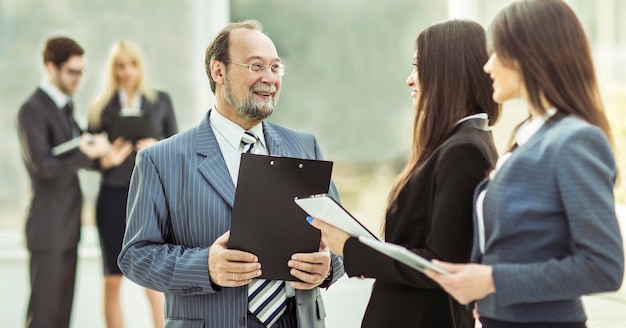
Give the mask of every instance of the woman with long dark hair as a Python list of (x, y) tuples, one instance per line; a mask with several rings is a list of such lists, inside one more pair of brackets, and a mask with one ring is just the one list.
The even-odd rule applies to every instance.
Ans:
[(492, 54), (484, 68), (493, 80), (493, 99), (500, 103), (517, 98), (522, 99), (527, 105), (530, 117), (516, 129), (511, 151), (500, 158), (497, 167), (476, 190), (477, 237), (472, 258), (477, 264), (439, 264), (452, 274), (444, 276), (431, 271), (426, 272), (462, 304), (477, 301), (477, 312), (484, 327), (585, 328), (586, 317), (580, 297), (585, 294), (617, 290), (622, 282), (624, 270), (623, 246), (615, 211), (613, 190), (617, 171), (611, 144), (611, 134), (598, 89), (588, 41), (583, 29), (575, 14), (567, 4), (560, 0), (533, 0), (517, 2), (503, 9), (491, 24), (490, 31)]

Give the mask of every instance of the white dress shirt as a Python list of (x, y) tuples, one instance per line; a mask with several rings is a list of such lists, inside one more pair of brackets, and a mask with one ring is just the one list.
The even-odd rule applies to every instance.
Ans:
[[(556, 108), (549, 108), (544, 115), (537, 117), (533, 117), (521, 125), (515, 133), (515, 140), (518, 147), (526, 143), (545, 123), (552, 116), (557, 113)], [(479, 243), (479, 248), (481, 253), (484, 253), (485, 245), (485, 238), (484, 217), (483, 206), (487, 188), (486, 188), (481, 191), (476, 200), (476, 209)], [(489, 180), (493, 180), (493, 179), (498, 171), (511, 156), (511, 152), (507, 152), (498, 158), (495, 168), (489, 173)]]
[[(214, 132), (224, 159), (234, 184), (236, 186), (237, 184), (242, 148), (241, 140), (245, 130), (219, 113), (215, 108), (210, 113), (209, 121)], [(253, 152), (256, 154), (269, 155), (265, 141), (261, 122), (250, 129), (259, 139), (256, 144)]]
[(131, 98), (130, 106), (127, 106), (128, 98), (128, 93), (123, 89), (121, 87), (118, 91), (119, 99), (121, 106), (120, 112), (120, 116), (140, 116), (143, 114), (141, 110), (141, 97), (140, 93), (136, 93), (132, 100)]
[(46, 79), (40, 84), (40, 87), (53, 101), (59, 109), (63, 109), (70, 100), (71, 98), (60, 90), (56, 86)]

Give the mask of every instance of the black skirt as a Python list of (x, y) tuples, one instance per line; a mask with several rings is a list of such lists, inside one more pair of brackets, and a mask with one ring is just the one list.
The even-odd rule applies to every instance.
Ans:
[(102, 256), (103, 271), (104, 275), (108, 275), (121, 274), (121, 271), (117, 264), (117, 258), (121, 251), (122, 243), (126, 226), (126, 210), (128, 194), (128, 187), (113, 187), (101, 185), (98, 196), (96, 207), (96, 223), (98, 231)]

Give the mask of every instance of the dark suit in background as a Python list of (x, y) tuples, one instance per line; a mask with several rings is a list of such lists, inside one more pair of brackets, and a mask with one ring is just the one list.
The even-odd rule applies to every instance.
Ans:
[(28, 320), (32, 326), (51, 327), (68, 327), (73, 298), (77, 255), (77, 246), (80, 236), (82, 197), (77, 171), (82, 168), (93, 168), (96, 163), (78, 150), (65, 155), (53, 156), (50, 150), (55, 146), (73, 138), (70, 122), (65, 114), (43, 90), (39, 88), (26, 101), (19, 110), (18, 119), (18, 131), (23, 159), (31, 182), (32, 196), (26, 222), (26, 237), (27, 247), (30, 253), (30, 272), (31, 294), (28, 312)]
[[(485, 119), (472, 119), (459, 124), (453, 133), (413, 174), (410, 180), (400, 193), (397, 210), (386, 218), (385, 241), (405, 246), (414, 252), (428, 259), (441, 259), (451, 262), (467, 262), (470, 257), (473, 233), (472, 198), (475, 187), (485, 176), (497, 159), (497, 152)], [(344, 247), (344, 264), (346, 273), (350, 276), (376, 277), (376, 279), (363, 321), (363, 327), (474, 327), (474, 320), (471, 313), (455, 301), (432, 280), (411, 268), (364, 245), (355, 238), (349, 238)]]

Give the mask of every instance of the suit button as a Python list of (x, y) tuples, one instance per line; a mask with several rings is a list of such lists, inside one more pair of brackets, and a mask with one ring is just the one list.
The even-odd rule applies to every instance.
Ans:
[(245, 326), (246, 322), (246, 321), (245, 317), (241, 317), (239, 320), (240, 327), (241, 326)]

